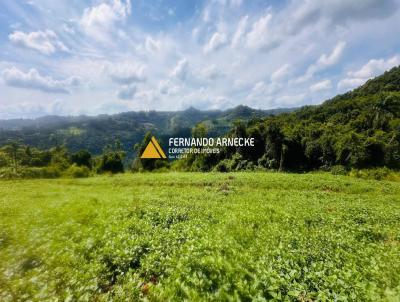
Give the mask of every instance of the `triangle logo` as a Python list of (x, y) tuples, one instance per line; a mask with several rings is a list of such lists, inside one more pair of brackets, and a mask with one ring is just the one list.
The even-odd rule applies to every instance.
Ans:
[(147, 146), (143, 152), (141, 156), (141, 159), (165, 159), (167, 158), (164, 152), (161, 147), (153, 135)]

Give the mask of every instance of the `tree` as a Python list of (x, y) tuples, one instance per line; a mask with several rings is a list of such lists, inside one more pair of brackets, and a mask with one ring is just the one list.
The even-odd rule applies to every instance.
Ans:
[(6, 145), (2, 148), (2, 152), (6, 155), (6, 159), (8, 163), (8, 164), (13, 170), (15, 172), (17, 171), (20, 165), (22, 157), (21, 155), (22, 151), (20, 147), (20, 143), (16, 141), (11, 141), (10, 143)]
[(266, 152), (268, 163), (269, 168), (275, 168), (273, 169), (284, 168), (281, 164), (282, 148), (284, 137), (280, 127), (276, 122), (272, 122), (267, 125), (266, 132)]
[(105, 154), (104, 153), (101, 157), (100, 162), (98, 169), (99, 172), (102, 173), (107, 172), (111, 172), (112, 174), (119, 173), (124, 173), (123, 158), (120, 153), (116, 152), (110, 152)]
[(123, 162), (126, 154), (122, 149), (122, 145), (118, 139), (113, 144), (107, 145), (104, 149), (103, 153), (100, 158), (98, 166), (98, 172), (102, 173), (106, 172), (117, 173), (124, 173), (124, 166)]
[(74, 163), (78, 166), (85, 166), (89, 168), (90, 169), (92, 165), (91, 160), (92, 156), (90, 152), (85, 149), (83, 149), (75, 153), (71, 156), (71, 160), (73, 164)]

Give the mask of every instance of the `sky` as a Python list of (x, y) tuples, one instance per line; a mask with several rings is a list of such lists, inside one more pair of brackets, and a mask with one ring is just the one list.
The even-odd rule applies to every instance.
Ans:
[(31, 118), (47, 115), (84, 115), (108, 114), (136, 110), (182, 110), (192, 107), (203, 110), (231, 108), (241, 104), (260, 109), (280, 108), (316, 104), (361, 85), (371, 78), (400, 64), (400, 0), (263, 0), (152, 0), (2, 0), (0, 11), (0, 119)]

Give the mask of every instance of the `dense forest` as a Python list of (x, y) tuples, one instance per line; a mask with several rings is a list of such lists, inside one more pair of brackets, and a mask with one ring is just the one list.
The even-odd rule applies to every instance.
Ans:
[[(355, 169), (384, 167), (396, 170), (400, 169), (400, 67), (396, 67), (353, 91), (335, 97), (318, 106), (306, 106), (296, 110), (261, 111), (242, 106), (226, 111), (200, 111), (192, 108), (182, 112), (131, 112), (113, 116), (64, 118), (60, 117), (50, 117), (36, 120), (4, 121), (0, 123), (3, 129), (0, 133), (0, 177), (57, 177), (63, 175), (71, 175), (75, 177), (87, 176), (94, 173), (117, 173), (129, 169), (136, 171), (168, 170), (199, 171), (273, 170), (298, 172), (317, 170), (331, 170), (340, 173)], [(150, 140), (152, 133), (156, 135), (162, 146), (166, 147), (168, 137), (177, 136), (206, 137), (210, 136), (251, 137), (255, 139), (255, 147), (224, 147), (219, 154), (198, 154), (174, 161), (145, 159), (138, 158)]]
[(166, 138), (172, 136), (191, 136), (191, 130), (197, 123), (202, 122), (206, 124), (210, 135), (216, 136), (225, 134), (229, 130), (236, 119), (249, 120), (256, 117), (260, 118), (279, 113), (289, 111), (294, 109), (256, 110), (245, 106), (239, 106), (235, 108), (223, 111), (203, 111), (191, 108), (184, 111), (170, 112), (145, 111), (137, 112), (129, 112), (111, 115), (64, 117), (60, 116), (47, 116), (35, 119), (24, 119), (0, 120), (0, 146), (12, 141), (18, 141), (23, 144), (42, 149), (48, 149), (58, 146), (64, 146), (73, 153), (85, 149), (95, 155), (101, 154), (105, 146), (112, 144), (117, 140), (121, 143), (123, 149), (126, 153), (126, 163), (133, 158), (134, 154), (133, 146), (137, 143), (141, 142), (145, 134), (149, 131), (156, 133), (158, 138)]
[(381, 167), (385, 166), (394, 169), (400, 169), (400, 67), (396, 67), (350, 92), (335, 97), (317, 106), (306, 106), (293, 112), (260, 119), (254, 119), (246, 123), (237, 122), (227, 135), (234, 137), (254, 137), (257, 145), (253, 148), (226, 148), (219, 154), (197, 156), (190, 156), (178, 165), (183, 169), (208, 171), (212, 170), (225, 171), (260, 168), (293, 171), (308, 171), (318, 169), (341, 169)]

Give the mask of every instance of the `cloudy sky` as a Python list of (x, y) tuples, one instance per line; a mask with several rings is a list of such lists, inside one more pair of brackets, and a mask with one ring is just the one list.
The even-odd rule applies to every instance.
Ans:
[(363, 84), (368, 79), (400, 64), (400, 0), (263, 0), (208, 0), (200, 1), (176, 0), (172, 1), (158, 0), (3, 0), (0, 9), (0, 118), (34, 117), (50, 114), (67, 115), (111, 113), (133, 110), (180, 110), (192, 106), (199, 109), (224, 109), (241, 104), (264, 109), (314, 104)]

